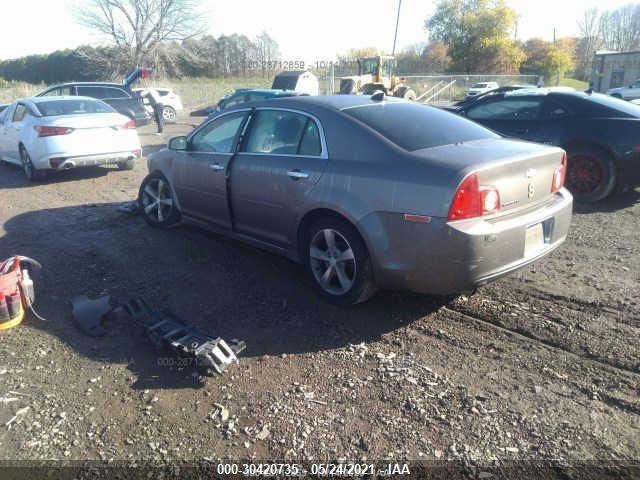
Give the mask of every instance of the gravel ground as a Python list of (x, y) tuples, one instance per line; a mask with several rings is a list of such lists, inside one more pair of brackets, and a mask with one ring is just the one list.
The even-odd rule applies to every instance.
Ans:
[[(143, 161), (131, 172), (108, 167), (63, 172), (40, 184), (29, 184), (16, 166), (0, 165), (0, 258), (18, 253), (37, 258), (45, 268), (35, 275), (38, 311), (47, 321), (30, 317), (18, 327), (0, 334), (0, 460), (90, 460), (157, 464), (275, 459), (302, 462), (414, 462), (460, 466), (468, 478), (509, 477), (509, 469), (528, 469), (539, 462), (556, 466), (549, 474), (555, 478), (583, 478), (570, 468), (637, 464), (640, 459), (640, 294), (640, 194), (634, 190), (594, 208), (577, 208), (567, 243), (543, 261), (451, 302), (410, 294), (383, 292), (364, 305), (345, 310), (322, 303), (305, 280), (299, 267), (286, 260), (188, 226), (160, 232), (147, 226), (141, 218), (119, 212), (116, 207), (135, 197), (147, 165)], [(82, 294), (96, 296), (108, 292), (115, 303), (140, 295), (153, 304), (170, 308), (191, 324), (215, 336), (244, 338), (248, 346), (238, 364), (221, 376), (202, 377), (151, 347), (138, 326), (120, 318), (107, 322), (107, 336), (98, 339), (85, 336), (72, 323), (70, 298)], [(140, 131), (147, 155), (174, 133), (188, 131), (188, 125), (172, 125), (163, 139), (146, 127)]]

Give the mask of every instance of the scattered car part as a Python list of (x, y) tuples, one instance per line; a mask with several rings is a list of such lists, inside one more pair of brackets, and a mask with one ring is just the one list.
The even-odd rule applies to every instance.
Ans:
[(204, 371), (211, 369), (221, 374), (233, 363), (238, 363), (237, 355), (246, 348), (246, 344), (242, 341), (234, 339), (228, 343), (220, 337), (214, 338), (202, 333), (191, 327), (187, 326), (171, 313), (150, 308), (142, 298), (134, 298), (123, 306), (124, 310), (136, 321), (144, 327), (151, 342), (158, 348), (167, 348), (182, 357), (193, 357), (197, 368)]
[(35, 260), (28, 257), (20, 256), (16, 255), (4, 260), (0, 264), (0, 295), (3, 299), (0, 302), (0, 330), (9, 329), (21, 323), (24, 318), (26, 309), (31, 310), (34, 315), (39, 319), (44, 320), (35, 310), (33, 306), (35, 299), (35, 291), (33, 282), (30, 277), (28, 270), (22, 268), (22, 263), (26, 263), (41, 269), (40, 263)]
[(73, 316), (77, 326), (86, 334), (93, 337), (105, 336), (106, 332), (102, 322), (106, 314), (112, 310), (110, 303), (110, 296), (106, 295), (95, 299), (89, 299), (85, 294), (72, 298)]
[(135, 215), (139, 213), (138, 202), (136, 201), (130, 201), (132, 202), (127, 202), (117, 207), (117, 210), (121, 212), (131, 214), (131, 215)]

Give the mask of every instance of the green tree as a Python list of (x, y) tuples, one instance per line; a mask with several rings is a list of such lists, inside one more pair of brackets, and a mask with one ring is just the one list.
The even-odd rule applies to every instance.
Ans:
[(557, 84), (558, 80), (563, 77), (565, 73), (574, 69), (575, 64), (570, 54), (562, 49), (555, 47), (553, 47), (549, 52), (545, 60), (545, 70), (548, 76), (547, 78)]
[(517, 72), (525, 58), (524, 53), (520, 47), (511, 37), (517, 18), (515, 10), (506, 5), (505, 0), (440, 0), (433, 16), (426, 20), (425, 25), (431, 40), (440, 40), (449, 47), (448, 53), (452, 60), (450, 70), (467, 73), (508, 73)]

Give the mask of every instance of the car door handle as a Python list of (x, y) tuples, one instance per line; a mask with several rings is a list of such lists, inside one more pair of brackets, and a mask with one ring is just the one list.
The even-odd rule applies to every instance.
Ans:
[(296, 169), (297, 170), (292, 170), (287, 172), (287, 175), (291, 178), (295, 180), (303, 179), (307, 179), (309, 176), (309, 174)]
[(218, 163), (210, 163), (208, 167), (214, 171), (220, 171), (224, 170), (225, 167), (221, 165)]

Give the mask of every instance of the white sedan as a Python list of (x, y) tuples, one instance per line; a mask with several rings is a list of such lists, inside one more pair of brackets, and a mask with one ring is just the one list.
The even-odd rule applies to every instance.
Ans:
[(63, 170), (92, 165), (115, 164), (121, 169), (126, 170), (134, 169), (136, 159), (141, 158), (141, 145), (136, 129), (135, 121), (116, 112), (113, 108), (102, 101), (87, 97), (71, 96), (48, 96), (17, 100), (0, 113), (0, 159), (22, 166), (29, 181), (44, 179), (48, 170)]
[[(177, 113), (183, 111), (183, 105), (180, 97), (172, 90), (168, 88), (152, 88), (157, 94), (163, 107), (162, 111), (163, 117), (166, 122), (176, 122)], [(151, 107), (147, 99), (143, 99), (145, 107), (150, 114), (153, 114), (153, 107)], [(131, 90), (139, 95), (146, 89), (142, 88), (135, 88)]]

